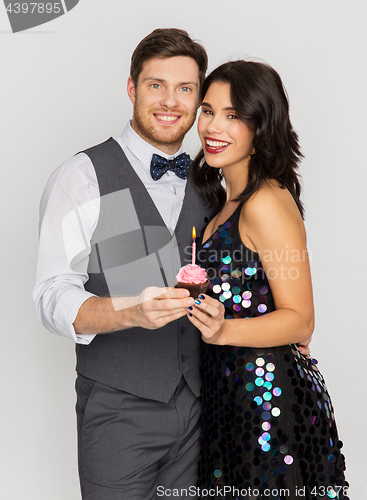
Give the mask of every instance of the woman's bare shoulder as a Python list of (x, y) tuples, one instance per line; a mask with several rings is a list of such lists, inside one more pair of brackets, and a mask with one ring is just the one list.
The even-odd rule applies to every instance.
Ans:
[(284, 224), (289, 225), (297, 224), (300, 227), (306, 239), (306, 234), (302, 218), (296, 203), (291, 193), (287, 188), (283, 188), (277, 180), (272, 179), (263, 182), (259, 188), (244, 205), (241, 215), (242, 219), (249, 228), (259, 224), (274, 228)]
[(288, 213), (289, 216), (301, 217), (295, 201), (293, 197), (287, 188), (283, 188), (278, 180), (270, 179), (263, 182), (259, 188), (244, 205), (244, 213), (250, 216), (262, 216), (266, 213), (270, 215), (275, 211), (274, 216), (284, 213)]

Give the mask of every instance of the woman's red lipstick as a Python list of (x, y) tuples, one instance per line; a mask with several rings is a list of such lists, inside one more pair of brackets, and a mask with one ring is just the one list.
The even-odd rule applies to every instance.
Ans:
[(230, 144), (230, 143), (216, 139), (208, 137), (205, 137), (205, 147), (206, 151), (210, 154), (217, 154), (223, 152)]

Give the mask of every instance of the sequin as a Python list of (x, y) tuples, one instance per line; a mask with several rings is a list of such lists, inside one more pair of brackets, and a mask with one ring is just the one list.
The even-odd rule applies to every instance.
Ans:
[(270, 401), (272, 398), (272, 394), (269, 392), (265, 392), (263, 395), (263, 399), (266, 401)]
[(223, 283), (221, 287), (223, 291), (227, 291), (230, 290), (230, 284), (228, 283)]
[(261, 405), (263, 401), (261, 397), (260, 396), (256, 396), (254, 399), (254, 400), (257, 404), (259, 406)]
[(281, 412), (279, 408), (275, 407), (271, 410), (271, 412), (274, 417), (278, 417), (279, 416)]
[(258, 377), (257, 379), (256, 377), (255, 384), (259, 387), (261, 387), (264, 383), (264, 382), (263, 378)]
[(234, 295), (232, 301), (233, 299), (233, 302), (238, 304), (238, 303), (242, 302), (240, 301), (242, 300), (240, 295)]
[(264, 286), (260, 288), (259, 291), (260, 294), (266, 294), (268, 291), (269, 290), (267, 286)]
[(287, 455), (284, 457), (284, 461), (287, 465), (291, 465), (293, 462), (293, 457), (291, 455)]
[(249, 276), (253, 276), (256, 272), (256, 268), (249, 267), (245, 269), (245, 274)]
[(247, 385), (246, 383), (246, 387), (245, 385), (247, 391), (250, 392), (252, 392), (254, 389), (254, 384), (252, 383), (248, 383)]
[(214, 475), (216, 478), (220, 478), (222, 475), (222, 471), (218, 469), (214, 471)]
[(246, 370), (251, 371), (254, 369), (254, 363), (250, 362), (249, 362), (247, 363), (246, 364)]
[(266, 312), (267, 308), (268, 307), (264, 304), (260, 304), (257, 308), (260, 313), (262, 313)]
[(264, 369), (259, 367), (260, 368), (257, 368), (255, 372), (258, 377), (262, 377), (263, 376), (265, 372), (264, 373)]
[(223, 258), (222, 261), (225, 264), (230, 264), (230, 263), (232, 260), (230, 256), (227, 256)]
[(239, 312), (241, 310), (241, 306), (237, 304), (234, 304), (233, 307), (234, 311)]
[(243, 308), (249, 308), (251, 305), (251, 301), (249, 300), (243, 300), (242, 303)]
[(281, 395), (282, 394), (282, 390), (278, 387), (277, 387), (273, 389), (273, 392), (274, 396), (278, 396), (277, 397)]
[(337, 493), (332, 487), (327, 493), (327, 495), (328, 497), (333, 499), (337, 498)]
[(270, 382), (274, 380), (274, 374), (272, 373), (266, 373), (265, 378), (266, 380)]
[(248, 291), (246, 291), (242, 293), (242, 298), (246, 300), (247, 300), (251, 299), (252, 295), (252, 292)]
[(266, 361), (262, 358), (260, 357), (256, 359), (256, 365), (260, 367), (264, 366), (265, 362)]
[(228, 232), (226, 231), (221, 231), (220, 234), (220, 238), (226, 238), (228, 236)]
[(233, 278), (240, 278), (242, 274), (242, 272), (241, 271), (237, 269), (238, 270), (233, 270), (231, 273), (231, 274)]
[(269, 433), (268, 432), (264, 432), (261, 437), (262, 437), (263, 441), (265, 442), (269, 441), (271, 437)]
[(275, 365), (272, 363), (268, 363), (266, 366), (266, 370), (269, 372), (273, 372), (275, 369)]
[(230, 221), (226, 221), (223, 225), (224, 228), (227, 229), (231, 227), (231, 223)]
[(213, 286), (213, 292), (217, 294), (220, 293), (221, 293), (222, 289), (220, 285), (217, 285)]

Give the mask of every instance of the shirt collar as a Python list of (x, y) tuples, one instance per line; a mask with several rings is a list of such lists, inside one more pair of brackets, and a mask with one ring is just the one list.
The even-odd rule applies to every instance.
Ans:
[(157, 154), (169, 160), (174, 158), (183, 152), (182, 144), (178, 151), (173, 155), (169, 155), (161, 151), (147, 142), (134, 131), (131, 126), (131, 121), (129, 121), (121, 135), (121, 139), (126, 146), (131, 152), (142, 164), (148, 168), (150, 168), (151, 159), (153, 154)]

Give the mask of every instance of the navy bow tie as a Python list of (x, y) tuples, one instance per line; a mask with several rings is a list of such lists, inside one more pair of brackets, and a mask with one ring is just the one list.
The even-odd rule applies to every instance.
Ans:
[(153, 180), (158, 180), (169, 170), (173, 171), (178, 177), (185, 180), (187, 178), (190, 166), (190, 157), (187, 153), (182, 153), (172, 160), (168, 160), (158, 155), (153, 154), (150, 167), (150, 172)]

